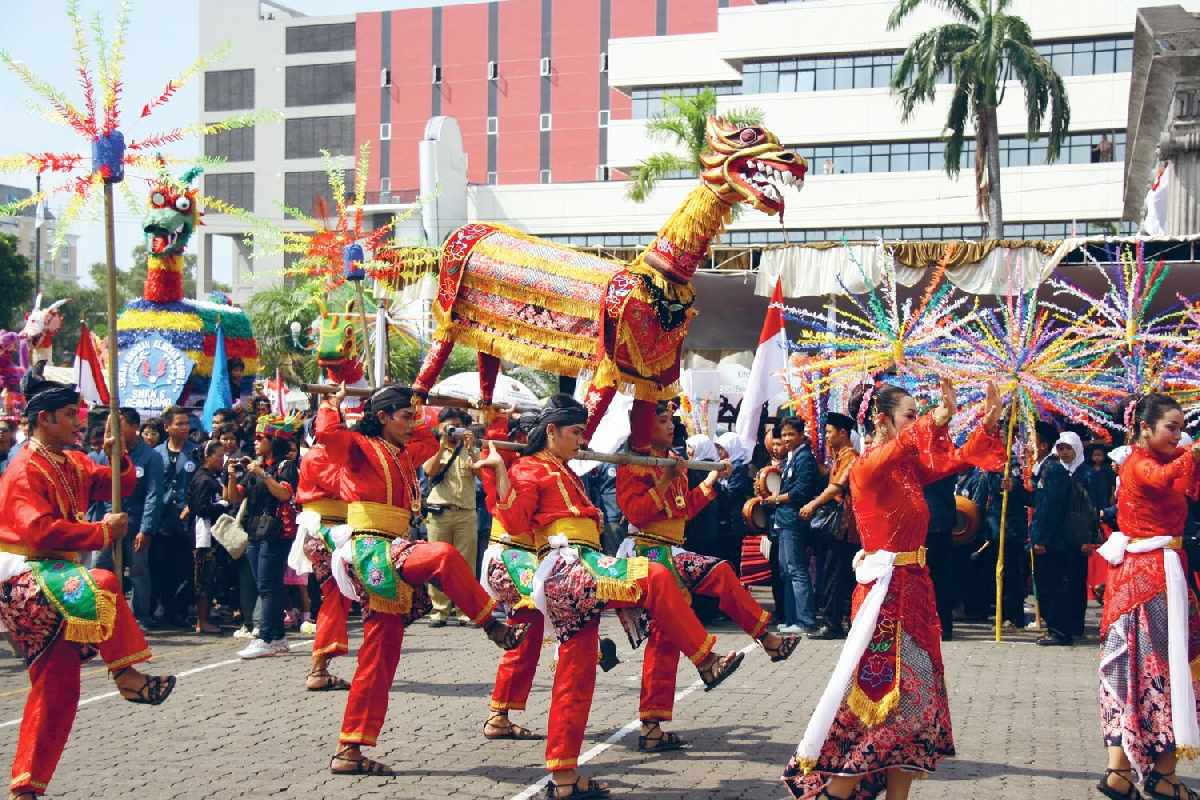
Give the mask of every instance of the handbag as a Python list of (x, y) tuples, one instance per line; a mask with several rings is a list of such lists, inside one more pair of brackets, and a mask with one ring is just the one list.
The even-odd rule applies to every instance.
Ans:
[(276, 516), (264, 514), (255, 518), (254, 524), (251, 537), (254, 541), (272, 540), (280, 538), (283, 532), (283, 524)]
[(813, 538), (817, 543), (826, 544), (844, 539), (843, 523), (844, 519), (844, 511), (842, 502), (830, 501), (816, 509), (809, 521), (809, 527)]
[(248, 545), (249, 538), (242, 525), (247, 505), (244, 501), (235, 517), (225, 514), (221, 514), (212, 526), (212, 536), (229, 554), (231, 558), (235, 560), (242, 557)]

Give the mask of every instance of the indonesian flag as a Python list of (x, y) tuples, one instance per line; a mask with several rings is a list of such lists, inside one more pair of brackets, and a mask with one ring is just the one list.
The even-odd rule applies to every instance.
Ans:
[(1167, 208), (1168, 190), (1171, 180), (1171, 162), (1164, 162), (1159, 165), (1155, 179), (1145, 198), (1145, 213), (1142, 229), (1144, 233), (1154, 236), (1162, 236), (1167, 234)]
[(82, 398), (90, 406), (109, 404), (109, 395), (91, 333), (85, 323), (81, 321), (79, 340), (74, 360), (74, 378)]
[(270, 393), (273, 393), (275, 400), (275, 413), (281, 416), (286, 416), (285, 401), (286, 387), (281, 377), (279, 368), (277, 366), (274, 379), (266, 381), (266, 387)]
[[(782, 315), (783, 298), (781, 283), (778, 279), (767, 311), (748, 381), (735, 424), (735, 430), (747, 452), (753, 452), (758, 440), (757, 436), (761, 419), (761, 408), (763, 404), (785, 393), (787, 386), (782, 376), (786, 368), (787, 344)], [(770, 413), (776, 409), (768, 407)]]

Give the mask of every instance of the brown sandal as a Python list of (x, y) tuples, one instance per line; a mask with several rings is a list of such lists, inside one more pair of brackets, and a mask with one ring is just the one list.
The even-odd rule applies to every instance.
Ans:
[[(493, 713), (486, 722), (483, 731), (484, 738), (492, 741), (505, 740), (540, 740), (544, 738), (542, 735), (509, 720), (506, 714)], [(497, 719), (508, 722), (506, 727), (494, 724)], [(503, 733), (489, 733), (489, 727), (494, 731), (500, 729)]]
[(307, 691), (344, 691), (350, 689), (350, 684), (346, 681), (326, 671), (310, 672), (307, 677), (310, 679), (314, 678), (318, 678), (322, 679), (319, 685), (314, 686), (306, 682), (306, 687)]
[(722, 658), (713, 660), (710, 666), (706, 668), (698, 668), (701, 679), (705, 686), (705, 691), (710, 691), (715, 688), (738, 669), (744, 658), (744, 654), (740, 652), (731, 652)]
[[(176, 676), (159, 677), (147, 675), (141, 687), (135, 690), (118, 688), (119, 693), (126, 701), (137, 704), (161, 705), (171, 694), (176, 684)], [(130, 666), (113, 673), (114, 680), (119, 676), (130, 669)]]
[(483, 624), (486, 637), (503, 650), (508, 651), (515, 649), (522, 643), (529, 629), (529, 624), (510, 625), (491, 619)]
[(779, 635), (780, 643), (776, 648), (769, 648), (765, 642), (765, 637), (758, 639), (759, 643), (770, 657), (770, 661), (774, 663), (785, 661), (790, 657), (797, 647), (800, 641), (800, 637), (796, 635)]
[[(368, 758), (362, 755), (356, 759), (344, 756), (352, 748), (344, 748), (331, 759), (330, 766), (330, 774), (341, 775), (374, 776), (395, 776), (399, 773), (381, 763)], [(340, 770), (333, 767), (336, 761), (348, 762), (355, 765), (354, 769), (348, 770)]]

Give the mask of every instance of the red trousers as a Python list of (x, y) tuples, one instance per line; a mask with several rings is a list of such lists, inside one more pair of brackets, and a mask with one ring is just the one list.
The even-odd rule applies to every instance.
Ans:
[[(599, 644), (599, 618), (595, 617), (560, 647), (558, 664), (554, 678), (548, 724), (546, 766), (552, 772), (574, 769), (577, 765), (595, 686)], [(710, 655), (717, 638), (707, 633), (689, 606), (672, 573), (662, 565), (651, 562), (647, 578), (641, 580), (642, 596), (637, 602), (605, 601), (606, 608), (644, 607), (678, 652), (686, 654), (693, 663), (699, 665)]]
[(522, 608), (509, 616), (509, 624), (529, 623), (529, 629), (522, 643), (515, 649), (504, 653), (500, 659), (490, 706), (493, 711), (525, 710), (539, 660), (544, 631), (544, 616), (536, 609)]
[[(359, 650), (357, 666), (347, 701), (340, 737), (340, 744), (374, 746), (385, 719), (391, 687), (399, 660), (405, 628), (403, 618), (397, 615), (373, 611), (365, 615), (363, 626), (363, 641)], [(434, 582), (473, 623), (480, 625), (491, 613), (496, 605), (479, 584), (473, 571), (454, 547), (448, 543), (418, 542), (411, 548), (403, 567), (402, 579), (413, 586)]]
[(316, 621), (316, 633), (313, 644), (313, 655), (324, 655), (329, 658), (349, 652), (347, 623), (352, 601), (342, 594), (335, 580), (331, 576), (321, 584), (322, 602)]
[[(27, 668), (31, 685), (22, 717), (17, 748), (12, 767), (11, 792), (25, 792), (44, 793), (65, 747), (73, 725), (81, 693), (81, 645), (66, 640), (61, 631), (56, 640)], [(97, 645), (101, 656), (111, 672), (148, 660), (151, 654), (141, 630), (136, 622), (114, 574), (106, 570), (90, 570), (98, 588), (115, 594), (116, 614), (113, 631), (109, 639)]]
[[(663, 634), (658, 621), (653, 619), (644, 657), (639, 719), (646, 722), (672, 720), (679, 652)], [(770, 620), (770, 614), (761, 607), (744, 587), (728, 562), (722, 561), (691, 591), (695, 594), (719, 598), (719, 609), (755, 640), (762, 636)]]

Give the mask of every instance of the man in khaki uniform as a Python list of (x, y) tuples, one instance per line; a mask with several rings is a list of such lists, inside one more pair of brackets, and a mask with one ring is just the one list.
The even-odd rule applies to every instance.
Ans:
[[(477, 528), (475, 475), (472, 469), (474, 436), (468, 431), (456, 442), (447, 433), (454, 428), (466, 428), (472, 423), (468, 415), (460, 409), (444, 408), (439, 415), (440, 449), (422, 466), (431, 487), (425, 503), (428, 538), (430, 542), (445, 542), (453, 545), (470, 566), (476, 564), (477, 544)], [(446, 595), (431, 585), (430, 590), (434, 607), (431, 623), (435, 628), (445, 626), (451, 614), (456, 611)], [(469, 624), (470, 618), (458, 611), (458, 619), (461, 624)]]

